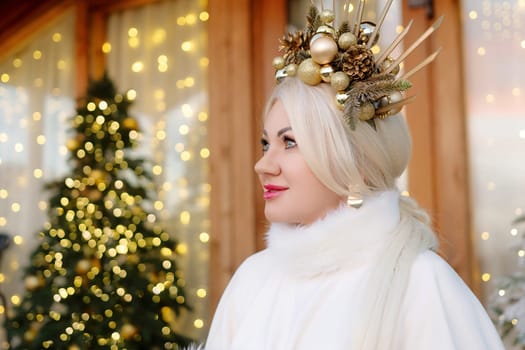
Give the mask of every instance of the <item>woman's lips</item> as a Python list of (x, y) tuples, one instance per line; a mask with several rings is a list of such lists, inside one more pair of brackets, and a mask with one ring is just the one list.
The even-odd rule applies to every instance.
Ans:
[(263, 186), (265, 191), (263, 196), (265, 200), (271, 199), (276, 197), (283, 193), (284, 191), (288, 190), (288, 187), (280, 186), (271, 184), (267, 184)]

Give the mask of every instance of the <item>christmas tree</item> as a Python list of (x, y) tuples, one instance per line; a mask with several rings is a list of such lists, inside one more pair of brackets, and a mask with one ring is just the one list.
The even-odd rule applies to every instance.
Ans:
[[(499, 278), (495, 292), (491, 297), (489, 303), (491, 316), (499, 331), (502, 337), (518, 349), (525, 349), (525, 246), (525, 231), (523, 231), (520, 245), (516, 249), (518, 261), (518, 270), (513, 274)], [(513, 222), (516, 225), (525, 225), (525, 216), (521, 216)], [(519, 230), (516, 227), (512, 230)]]
[(170, 234), (162, 229), (155, 216), (151, 196), (154, 185), (145, 160), (132, 155), (140, 134), (137, 121), (127, 113), (132, 101), (127, 96), (116, 93), (116, 88), (108, 76), (90, 83), (85, 101), (81, 102), (72, 121), (72, 137), (67, 145), (70, 152), (71, 173), (62, 179), (46, 186), (51, 194), (49, 209), (49, 220), (39, 235), (39, 244), (31, 254), (29, 267), (24, 272), (25, 292), (20, 303), (10, 311), (6, 320), (6, 329), (12, 349), (177, 349), (188, 344), (190, 340), (174, 331), (177, 317), (182, 312), (189, 309), (184, 295), (184, 280), (176, 265), (175, 242)]

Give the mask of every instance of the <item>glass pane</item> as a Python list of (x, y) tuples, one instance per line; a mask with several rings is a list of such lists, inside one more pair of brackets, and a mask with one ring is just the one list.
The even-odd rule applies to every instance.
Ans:
[(140, 152), (143, 157), (152, 161), (156, 181), (160, 212), (165, 228), (180, 242), (177, 250), (180, 255), (178, 262), (184, 272), (185, 287), (194, 311), (181, 317), (179, 324), (182, 333), (201, 340), (207, 332), (209, 316), (206, 295), (208, 291), (208, 255), (210, 186), (208, 182), (209, 153), (207, 133), (208, 104), (207, 87), (207, 14), (205, 4), (200, 1), (185, 0), (181, 1), (165, 1), (112, 14), (108, 23), (108, 39), (111, 49), (107, 56), (108, 72), (120, 91), (131, 89), (136, 91), (136, 98), (131, 110), (132, 114), (138, 119), (142, 133)]
[(464, 26), (464, 58), (468, 120), (468, 133), (470, 152), (470, 176), (474, 235), (481, 266), (480, 274), (486, 303), (491, 304), (495, 293), (500, 290), (500, 277), (523, 269), (524, 255), (522, 240), (525, 228), (512, 222), (524, 214), (525, 206), (525, 103), (523, 97), (525, 93), (525, 71), (523, 67), (525, 60), (525, 0), (462, 0), (462, 14)]

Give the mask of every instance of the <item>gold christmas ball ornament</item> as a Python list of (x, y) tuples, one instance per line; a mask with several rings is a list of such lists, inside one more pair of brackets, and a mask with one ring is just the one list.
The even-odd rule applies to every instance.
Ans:
[(70, 139), (66, 141), (66, 146), (69, 151), (74, 151), (78, 149), (80, 145), (78, 141), (79, 140), (74, 139)]
[[(368, 44), (369, 41), (375, 29), (376, 25), (372, 22), (365, 21), (360, 24), (359, 41), (362, 44)], [(375, 35), (374, 41), (369, 47), (373, 46), (377, 43), (379, 39), (379, 35)]]
[(363, 121), (366, 121), (371, 119), (374, 118), (375, 114), (375, 109), (374, 105), (370, 102), (363, 102), (359, 108), (359, 119)]
[(344, 50), (348, 49), (349, 47), (354, 45), (357, 44), (357, 38), (354, 34), (350, 32), (346, 32), (346, 33), (341, 34), (338, 39), (338, 43), (340, 48)]
[(333, 68), (329, 65), (325, 65), (320, 68), (320, 72), (321, 78), (324, 82), (330, 83), (333, 72)]
[(289, 64), (285, 69), (286, 74), (291, 77), (296, 76), (297, 72), (298, 66), (297, 64)]
[(336, 98), (336, 104), (339, 109), (342, 110), (344, 109), (345, 104), (347, 101), (349, 97), (349, 96), (347, 93), (343, 92), (337, 92), (336, 95), (335, 100)]
[(125, 323), (121, 328), (120, 333), (124, 339), (129, 339), (133, 337), (137, 332), (137, 328), (134, 326), (128, 323)]
[(301, 62), (298, 68), (297, 73), (298, 77), (305, 83), (309, 85), (318, 85), (322, 80), (320, 74), (320, 65), (314, 62), (312, 58), (308, 58)]
[(277, 83), (280, 83), (283, 79), (287, 77), (288, 75), (285, 68), (283, 68), (278, 70), (277, 69), (275, 76)]
[(317, 34), (321, 33), (328, 34), (333, 36), (335, 34), (335, 30), (330, 26), (325, 25), (320, 25), (316, 31)]
[[(394, 63), (394, 59), (390, 57), (387, 57), (381, 64), (380, 69), (383, 73), (384, 72)], [(400, 66), (398, 65), (388, 74), (396, 75), (398, 74), (400, 70)]]
[(78, 261), (76, 266), (75, 271), (78, 274), (86, 274), (91, 268), (91, 264), (88, 260), (84, 259)]
[(127, 118), (125, 118), (122, 122), (122, 126), (129, 130), (138, 130), (138, 124), (136, 120), (136, 119), (129, 117)]
[(348, 75), (341, 71), (340, 71), (333, 73), (331, 77), (331, 86), (337, 91), (342, 91), (346, 90), (349, 85), (350, 81), (350, 79)]
[[(402, 93), (398, 91), (397, 91), (393, 93), (380, 99), (379, 104), (380, 107), (384, 107), (397, 102), (401, 101), (404, 97)], [(396, 114), (400, 112), (403, 106), (398, 106), (393, 108), (388, 111), (388, 115), (392, 115)]]
[(102, 172), (104, 171), (97, 169), (95, 169), (91, 171), (91, 176), (97, 183), (102, 182), (105, 180), (105, 172)]
[(285, 61), (283, 57), (278, 56), (273, 59), (272, 64), (275, 69), (279, 70), (285, 67)]
[(27, 276), (24, 281), (24, 283), (26, 290), (30, 291), (34, 291), (35, 290), (40, 286), (40, 282), (39, 278), (33, 275), (29, 276)]
[(325, 9), (321, 11), (320, 17), (321, 21), (326, 24), (330, 23), (334, 20), (335, 16), (333, 11), (329, 9)]
[(334, 58), (338, 52), (338, 48), (337, 44), (331, 36), (324, 34), (315, 34), (310, 43), (310, 50), (311, 58), (317, 63), (322, 65), (330, 63)]

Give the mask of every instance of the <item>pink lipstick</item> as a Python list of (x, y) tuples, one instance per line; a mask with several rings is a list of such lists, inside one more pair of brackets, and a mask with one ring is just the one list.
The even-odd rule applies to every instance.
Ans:
[(265, 191), (263, 196), (265, 200), (268, 200), (274, 198), (278, 196), (283, 192), (289, 189), (287, 188), (289, 187), (280, 186), (271, 184), (267, 184), (263, 186), (265, 190)]

